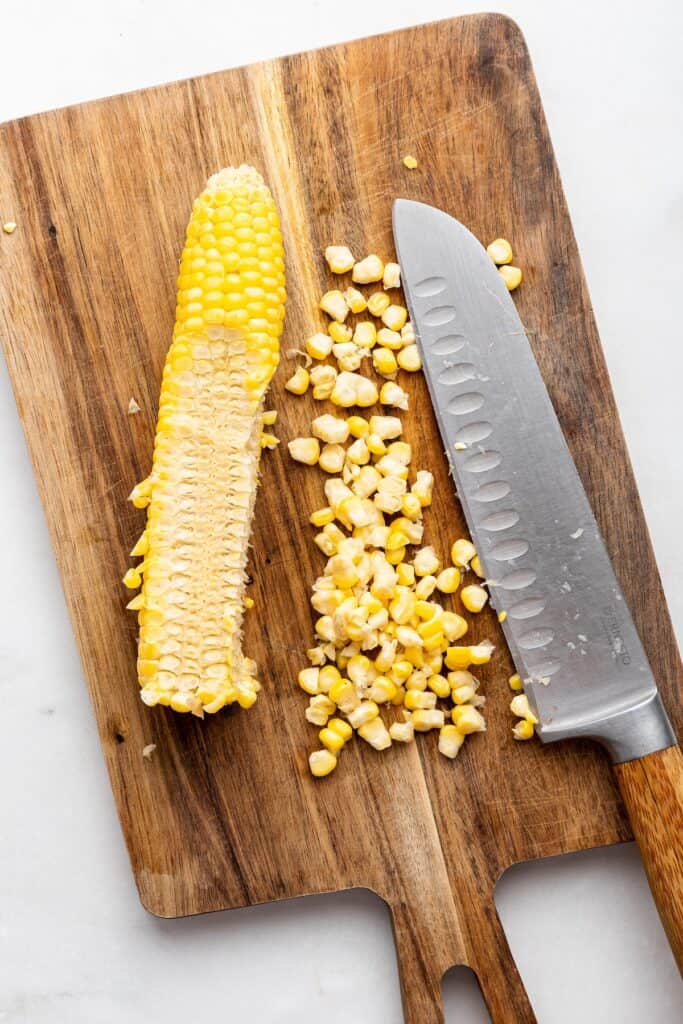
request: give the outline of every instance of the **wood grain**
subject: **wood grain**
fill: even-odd
[[[616,777],[643,860],[653,894],[679,969],[683,972],[683,755],[678,745],[635,760],[613,766]]]
[[[23,119],[0,128],[0,208],[20,224],[15,235],[0,238],[0,322],[3,343],[96,715],[100,736],[141,900],[155,914],[172,917],[357,886],[369,887],[387,901],[394,923],[406,1014],[409,1024],[436,1024],[441,1018],[440,981],[446,968],[465,963],[476,971],[495,1022],[534,1020],[496,915],[492,894],[499,875],[516,861],[617,842],[631,835],[605,756],[586,742],[546,748],[511,740],[506,679],[512,668],[493,614],[482,614],[479,632],[500,645],[482,676],[487,694],[489,732],[470,741],[454,765],[437,754],[435,737],[378,755],[361,742],[350,745],[336,774],[319,784],[308,776],[307,757],[315,742],[295,680],[313,631],[308,589],[324,561],[312,542],[307,515],[323,498],[320,475],[288,461],[285,445],[265,458],[254,527],[251,571],[256,610],[248,616],[244,649],[258,661],[265,689],[250,713],[224,713],[203,722],[141,705],[135,677],[135,626],[120,579],[144,516],[125,503],[128,492],[149,469],[162,362],[172,331],[175,274],[190,204],[213,170],[246,160],[263,170],[282,211],[290,293],[283,351],[320,327],[315,302],[327,280],[320,249],[332,241],[348,243],[355,252],[392,253],[390,206],[397,195],[437,204],[461,218],[484,242],[501,234],[512,239],[526,279],[516,301],[674,720],[680,720],[680,663],[624,443],[543,113],[524,40],[514,23],[496,14],[457,19]],[[448,477],[424,381],[413,379],[407,434],[437,482],[427,530],[442,557],[465,526]],[[290,367],[286,360],[271,389],[282,442],[306,430],[315,410],[312,398],[293,399],[282,388]],[[409,173],[400,160],[409,151],[419,158],[419,169]],[[125,413],[132,395],[143,409],[136,417]],[[150,741],[158,746],[149,763],[140,753]]]

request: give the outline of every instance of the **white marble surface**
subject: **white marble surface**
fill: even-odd
[[[398,985],[388,917],[382,904],[364,892],[312,899],[183,921],[161,922],[147,915],[137,901],[40,506],[4,365],[0,364],[1,465],[0,558],[3,579],[0,622],[0,821],[0,1021],[4,1024],[177,1024],[198,1020],[290,1024],[377,1024],[400,1020]],[[683,17],[679,0],[586,4],[528,1],[495,5],[519,20],[531,49],[644,505],[678,634],[683,628],[682,470],[680,381],[683,374],[676,293],[680,294],[683,200],[681,188],[683,67],[679,51]],[[334,7],[321,0],[303,2],[183,3],[8,0],[3,4],[0,70],[0,120],[133,88],[479,8],[458,2],[345,0]],[[627,846],[518,868],[502,881],[497,902],[541,1023],[674,1024],[683,1018],[683,991],[651,901],[636,851]],[[488,1020],[472,980],[457,971],[445,983],[446,1020],[466,1024]]]

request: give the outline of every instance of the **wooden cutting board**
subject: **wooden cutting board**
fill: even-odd
[[[370,887],[388,903],[394,924],[406,1019],[411,1024],[441,1021],[440,980],[448,966],[468,963],[476,972],[495,1023],[534,1020],[494,907],[495,880],[514,862],[625,840],[630,836],[604,755],[590,744],[515,744],[511,738],[507,683],[512,666],[503,645],[482,675],[488,699],[488,734],[470,740],[455,764],[437,754],[435,734],[379,755],[358,740],[345,751],[335,774],[321,784],[309,776],[306,757],[317,741],[295,680],[312,634],[308,588],[323,563],[306,516],[322,502],[321,473],[291,464],[284,447],[265,456],[255,521],[251,567],[256,608],[247,618],[245,648],[258,662],[265,688],[251,712],[222,713],[203,722],[140,703],[135,674],[136,625],[120,580],[145,516],[126,503],[127,493],[149,470],[161,368],[172,331],[177,260],[191,203],[210,173],[228,163],[253,162],[269,180],[281,210],[287,255],[289,301],[283,351],[297,346],[320,325],[315,302],[328,281],[320,251],[330,241],[348,243],[356,253],[391,253],[390,204],[399,195],[437,204],[461,218],[484,242],[501,234],[512,239],[526,278],[516,300],[670,710],[681,719],[675,681],[681,679],[674,639],[624,443],[539,97],[524,40],[515,24],[498,14],[461,18],[23,119],[0,128],[0,213],[19,222],[14,236],[0,235],[0,309],[3,344],[49,524],[141,902],[154,914],[173,917],[358,886]],[[426,526],[442,557],[463,529],[422,378],[412,379],[407,430],[423,465],[437,473],[436,496]],[[305,431],[315,411],[312,398],[295,399],[284,391],[287,361],[271,389],[282,441]],[[502,642],[494,616],[483,614],[479,634]],[[409,151],[419,158],[419,169],[410,173],[400,160]],[[131,396],[143,407],[137,417],[126,414]],[[150,762],[140,752],[148,742],[158,746]]]

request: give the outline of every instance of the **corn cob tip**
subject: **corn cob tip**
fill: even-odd
[[[265,183],[263,177],[252,165],[243,164],[237,167],[230,166],[223,168],[209,177],[206,187],[206,191],[215,192],[247,186],[253,188],[265,188]]]

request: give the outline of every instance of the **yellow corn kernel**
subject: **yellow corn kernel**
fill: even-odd
[[[323,648],[319,645],[307,649],[306,654],[309,661],[314,667],[319,667],[325,664],[325,654]]]
[[[399,288],[401,283],[400,276],[400,267],[398,263],[390,262],[384,265],[383,284],[384,289],[392,289]]]
[[[345,745],[345,741],[339,733],[328,726],[322,728],[318,733],[318,737],[322,745],[333,754],[337,754]]]
[[[296,369],[294,374],[286,381],[285,388],[292,393],[296,395],[302,395],[308,390],[310,379],[310,375],[306,368],[301,366]]]
[[[499,272],[503,280],[508,291],[513,291],[519,286],[522,280],[522,271],[517,267],[510,265],[507,265],[499,267]]]
[[[535,731],[534,724],[528,720],[521,720],[516,723],[512,730],[514,739],[522,741],[531,739],[533,736]]]
[[[415,372],[420,370],[422,366],[420,354],[416,344],[410,344],[403,347],[398,354],[397,361],[400,368],[410,372]]]
[[[371,254],[354,265],[352,272],[352,280],[356,283],[364,284],[373,283],[382,280],[384,269],[384,265],[382,261],[378,256]]]
[[[334,665],[326,665],[320,669],[318,679],[318,692],[325,693],[329,695],[331,690],[334,685],[341,681],[342,678],[338,668]]]
[[[397,332],[403,328],[407,320],[407,310],[403,306],[391,304],[386,306],[381,315],[381,318],[386,327]]]
[[[404,343],[400,333],[385,326],[377,332],[377,342],[381,345],[393,351],[398,351],[403,347]]]
[[[319,693],[318,679],[320,670],[315,667],[308,667],[300,671],[297,678],[298,684],[303,691],[312,696]]]
[[[322,749],[311,753],[309,757],[309,765],[311,773],[314,777],[321,778],[330,774],[337,767],[337,759],[334,753],[327,749]]]
[[[413,325],[409,320],[401,330],[401,334],[402,344],[405,345],[411,344],[416,342],[416,338]]]
[[[340,473],[344,464],[345,456],[345,450],[342,445],[336,444],[325,444],[319,453],[318,464],[323,471],[332,474],[336,474]]]
[[[140,536],[133,547],[130,552],[131,557],[143,556],[147,554],[149,549],[149,538],[146,529]]]
[[[152,499],[152,481],[150,476],[136,485],[128,496],[128,500],[137,508],[147,508]]]
[[[399,547],[395,549],[387,552],[387,560],[393,565],[397,565],[405,559],[406,553],[406,547]]]
[[[398,584],[405,587],[409,587],[415,584],[415,575],[413,566],[408,563],[399,563],[396,567],[396,569]]]
[[[311,431],[312,435],[327,443],[334,444],[342,444],[347,440],[349,433],[349,428],[346,420],[330,414],[324,414],[314,419],[311,424]]]
[[[466,620],[455,612],[445,611],[442,617],[442,626],[446,640],[452,644],[467,633],[468,627]]]
[[[451,716],[454,724],[458,731],[464,735],[468,735],[472,733],[486,731],[486,724],[484,719],[480,712],[470,704],[461,704],[454,707],[451,712]]]
[[[513,698],[510,704],[510,709],[513,714],[530,722],[534,725],[538,724],[538,718],[530,707],[526,694],[520,693]]]
[[[479,578],[484,579],[485,575],[478,555],[475,554],[470,563],[470,568]]]
[[[336,345],[348,343],[352,340],[353,329],[348,325],[334,321],[329,324],[328,332],[333,341]],[[338,358],[337,354],[333,348],[333,353]]]
[[[335,289],[327,292],[321,297],[319,304],[319,308],[328,314],[332,320],[343,323],[348,315],[349,309],[341,291]]]
[[[475,613],[481,612],[488,599],[488,593],[483,587],[474,584],[466,586],[461,590],[460,595],[463,604],[468,611]]]
[[[309,375],[311,384],[313,388],[313,397],[317,400],[324,400],[329,398],[333,390],[337,376],[337,371],[335,367],[326,364],[314,366],[310,371]]]
[[[397,361],[392,351],[383,347],[375,347],[372,352],[372,358],[374,369],[381,375],[386,376],[397,373]]]
[[[364,296],[359,290],[349,286],[344,293],[344,298],[351,312],[355,314],[359,314],[365,310],[368,305]]]
[[[406,168],[412,170],[418,168],[418,161],[414,156],[410,155],[404,155],[402,162]]]
[[[498,622],[502,624],[507,618],[507,612],[508,611],[502,610],[497,614]]]
[[[438,574],[436,582],[437,589],[443,593],[448,594],[455,593],[460,583],[460,571],[453,567],[447,567]]]
[[[339,246],[331,245],[326,247],[325,252],[325,259],[331,272],[335,274],[343,274],[352,270],[355,261],[350,249],[346,246]]]
[[[332,523],[334,519],[334,512],[328,505],[315,511],[309,516],[309,522],[315,527],[320,528]]]
[[[322,360],[329,356],[332,350],[333,341],[329,335],[319,332],[306,339],[305,346],[306,352],[314,359]]]
[[[3,232],[9,235],[13,234],[16,230],[17,226],[16,222],[12,221],[6,221],[2,226]]]
[[[351,435],[355,438],[364,438],[368,436],[369,432],[369,423],[364,417],[353,415],[347,419],[347,424]]]
[[[503,238],[498,238],[488,245],[486,250],[488,255],[497,266],[508,264],[512,261],[513,253],[510,242]]]
[[[369,424],[370,434],[384,440],[399,438],[402,432],[402,425],[401,421],[398,417],[373,415],[370,419]]]
[[[279,443],[279,439],[274,434],[262,432],[260,436],[260,444],[261,448],[271,450],[275,449]]]
[[[413,563],[416,575],[422,577],[427,576],[431,576],[438,571],[439,565],[439,561],[434,550],[430,545],[419,550],[414,556]]]
[[[370,350],[375,345],[377,338],[377,331],[374,324],[369,321],[362,321],[357,324],[353,334],[353,342],[360,348]]]
[[[426,507],[431,505],[434,480],[433,474],[429,471],[421,470],[417,472],[416,479],[410,491],[418,498],[422,507]]]
[[[397,742],[406,743],[411,742],[414,738],[414,726],[412,720],[401,722],[395,722],[390,725],[389,732],[391,739]]]
[[[347,713],[348,722],[356,730],[379,716],[379,709],[376,703],[370,700],[362,700],[357,707]]]
[[[407,659],[401,659],[399,660],[395,660],[391,669],[391,678],[398,684],[405,683],[409,678],[413,671],[413,666]]]
[[[352,342],[334,344],[332,353],[336,360],[341,371],[346,371],[353,372],[359,369],[361,365],[362,359],[365,353]]]
[[[376,750],[380,751],[388,748],[391,744],[391,736],[384,723],[378,716],[368,721],[358,727],[358,734]]]
[[[355,373],[344,371],[338,375],[331,397],[332,402],[343,407],[348,407],[353,404],[363,407],[371,406],[377,403],[379,395],[376,385],[367,378]]]
[[[438,748],[439,752],[450,759],[454,759],[465,741],[465,734],[459,732],[455,725],[447,724],[440,729]]]
[[[407,412],[409,405],[409,397],[407,392],[399,385],[392,381],[388,381],[381,387],[379,398],[381,404],[387,406],[391,406]],[[378,369],[381,374],[383,371]]]
[[[335,707],[334,703],[324,694],[317,694],[309,698],[309,705],[305,712],[306,720],[310,723],[318,726],[322,726],[326,725],[329,717],[334,713]]]
[[[419,709],[432,709],[436,707],[437,696],[435,692],[410,688],[407,691],[404,700],[404,705],[408,710],[413,711]]]
[[[467,668],[472,664],[471,649],[469,646],[450,646],[445,653],[445,659],[447,667],[453,670]]]
[[[126,572],[122,580],[123,584],[129,589],[136,589],[142,585],[142,578],[137,567],[131,567]]]
[[[327,728],[337,733],[342,739],[345,742],[349,740],[353,734],[353,731],[350,725],[344,720],[335,717],[328,720]]]
[[[360,703],[360,699],[353,684],[346,679],[341,679],[330,686],[329,697],[343,713],[348,714],[358,707]]]
[[[391,302],[390,298],[384,291],[378,291],[371,294],[367,303],[367,308],[371,315],[379,318],[389,306]]]
[[[422,577],[416,585],[415,592],[417,598],[421,601],[426,601],[433,593],[436,586],[436,579],[433,575],[429,574]]]
[[[385,676],[378,676],[372,684],[368,692],[369,699],[374,701],[378,704],[382,704],[390,702],[396,696],[397,688],[394,682]]]
[[[139,593],[126,604],[126,609],[131,610],[137,611],[144,608],[144,595],[141,593]]]
[[[419,732],[425,732],[434,729],[441,729],[444,724],[444,712],[438,709],[417,709],[412,712],[411,718],[414,729]]]
[[[305,438],[302,437],[294,439],[288,443],[288,448],[290,455],[294,460],[311,466],[317,464],[320,454],[320,446],[318,440],[312,437]]]
[[[470,684],[463,684],[453,688],[451,692],[451,697],[455,705],[460,705],[469,704],[475,696],[476,692],[475,686]]]
[[[515,692],[519,692],[523,689],[523,685],[522,680],[519,674],[515,673],[509,677],[508,683],[511,690]]]
[[[360,466],[365,466],[370,460],[370,453],[366,441],[363,437],[359,437],[349,446],[346,452],[346,457],[350,463]]]
[[[428,676],[427,684],[429,688],[438,698],[442,699],[449,698],[451,691],[451,689],[447,679],[441,675],[436,673]]]
[[[453,544],[451,550],[451,559],[455,567],[467,568],[470,562],[476,555],[476,550],[471,541],[464,539],[458,539]]]
[[[418,496],[411,492],[407,492],[403,497],[402,502],[401,511],[404,516],[413,520],[420,518],[422,508]]]

